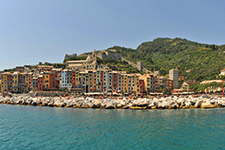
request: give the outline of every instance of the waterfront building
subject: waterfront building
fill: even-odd
[[[117,88],[118,86],[117,92],[119,92],[120,93],[122,89],[121,75],[121,73],[119,72],[117,72]]]
[[[19,78],[18,82],[19,81],[18,83],[18,88],[19,86],[18,90],[20,94],[21,93],[25,92],[25,73],[20,73],[19,76],[18,80]]]
[[[143,79],[144,83],[144,91],[147,93],[151,93],[156,91],[156,87],[158,86],[157,80],[157,76],[155,76],[151,74],[143,74],[145,75],[140,75],[140,79]]]
[[[62,70],[60,78],[60,88],[64,89],[67,88],[72,88],[72,71],[69,69],[65,69],[63,70]]]
[[[37,80],[38,78],[38,91],[42,91],[43,89],[43,75],[38,75]]]
[[[42,73],[43,79],[43,89],[49,89],[50,87],[50,71],[45,71]]]
[[[50,76],[50,80],[49,80],[50,82],[49,87],[50,85],[50,89],[59,89],[60,87],[60,77],[62,69],[63,68],[53,68],[49,74]]]
[[[25,89],[23,90],[27,91],[30,91],[32,87],[32,78],[33,74],[31,72],[29,73],[24,73],[25,79]]]
[[[82,87],[83,91],[81,92],[86,93],[88,92],[88,89],[86,87],[87,83],[86,78],[86,72],[79,72],[79,85]]]
[[[8,78],[7,80],[8,76],[8,74],[11,72],[5,72],[1,74],[1,81],[2,79],[1,86],[1,91],[3,92],[7,92],[8,90]]]
[[[8,72],[7,75],[7,91],[12,91],[12,73]]]
[[[37,91],[38,89],[38,78],[37,77],[33,77],[32,80],[32,89],[33,91]]]
[[[13,77],[12,82],[12,92],[18,92],[19,90],[19,76],[20,72],[16,71],[12,74],[12,79]]]

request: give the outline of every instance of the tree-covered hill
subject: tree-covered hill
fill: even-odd
[[[125,58],[135,63],[138,61],[143,61],[146,68],[152,71],[159,70],[161,71],[162,75],[168,74],[169,69],[175,68],[179,68],[179,76],[186,76],[186,79],[194,79],[198,81],[209,79],[214,79],[219,78],[218,73],[219,75],[221,69],[225,68],[225,45],[218,46],[214,45],[203,44],[179,38],[172,39],[168,38],[158,38],[152,41],[145,42],[138,46],[136,50],[134,49],[116,46],[110,48],[108,49],[113,49],[120,50]],[[186,70],[191,70],[187,73]]]

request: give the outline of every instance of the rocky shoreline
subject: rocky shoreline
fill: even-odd
[[[216,108],[225,107],[225,97],[213,97],[205,98],[201,96],[197,98],[193,98],[192,96],[180,97],[172,96],[164,98],[139,98],[135,99],[127,97],[123,97],[98,99],[91,97],[34,97],[27,95],[13,95],[12,97],[8,96],[0,96],[0,104],[23,105],[39,106],[60,107],[86,108],[90,108],[111,109],[180,109],[203,108]]]

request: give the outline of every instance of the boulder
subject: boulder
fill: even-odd
[[[147,107],[130,107],[130,109],[135,109],[136,110],[143,109],[147,109]]]
[[[214,108],[215,106],[216,105],[212,105],[208,100],[207,102],[205,102],[201,104],[201,108]]]
[[[119,103],[119,105],[118,103],[116,107],[119,108],[123,107],[123,105]]]
[[[33,107],[34,106],[37,106],[37,102],[32,102]]]
[[[52,107],[54,106],[53,103],[48,103],[47,106]]]
[[[173,104],[169,107],[172,109],[176,109],[177,107],[177,105],[175,104]]]
[[[100,105],[93,104],[92,107],[93,108],[100,108]]]
[[[148,106],[148,102],[141,102],[136,105],[140,107],[144,107]]]
[[[114,109],[115,107],[113,105],[109,104],[105,106],[105,109]]]
[[[130,108],[128,107],[130,106],[124,106],[121,108],[126,109]]]
[[[162,102],[158,103],[158,108],[161,109],[165,109],[169,107],[168,103],[164,101],[165,102]]]
[[[195,105],[195,108],[200,108],[202,103],[202,100],[198,100]]]

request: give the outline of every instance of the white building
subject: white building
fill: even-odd
[[[72,87],[72,71],[68,69],[64,69],[61,73],[60,80],[60,87],[63,88],[68,88]]]

